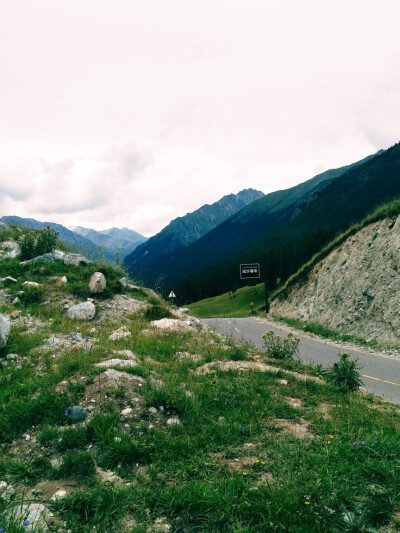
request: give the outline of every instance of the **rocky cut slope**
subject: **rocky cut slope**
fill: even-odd
[[[369,342],[376,341],[380,343],[400,344],[400,215],[375,222],[364,227],[357,233],[349,237],[330,252],[328,256],[317,263],[307,275],[305,280],[300,280],[280,294],[271,304],[271,314],[283,317],[319,323],[341,333],[363,338]]]

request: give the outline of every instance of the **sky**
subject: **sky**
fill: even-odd
[[[128,227],[148,237],[155,234],[175,218],[228,195],[250,187],[268,193],[296,185],[325,170],[349,164],[400,141],[400,4],[399,0],[233,0],[0,0],[0,215],[13,215],[91,228]]]

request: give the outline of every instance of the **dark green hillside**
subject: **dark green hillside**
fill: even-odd
[[[223,266],[223,272],[215,272],[214,265],[236,255],[251,244],[256,243],[263,238],[286,220],[290,220],[299,212],[310,204],[317,195],[332,182],[338,179],[351,169],[367,163],[375,156],[370,156],[354,164],[327,171],[293,188],[272,193],[251,203],[191,244],[166,254],[168,248],[164,245],[164,255],[155,256],[150,254],[140,261],[147,268],[138,268],[138,264],[130,263],[126,260],[127,267],[133,276],[148,285],[156,286],[160,290],[170,290],[171,286],[179,285],[179,292],[184,301],[192,301],[224,292],[238,285],[237,275],[239,262],[243,262],[242,257],[235,261],[234,271]],[[137,256],[151,244],[152,238],[138,249],[129,257]],[[198,285],[198,272],[210,267],[214,269],[212,273],[205,272],[205,277],[200,276],[201,281]],[[153,238],[154,241],[161,238],[168,228],[165,228],[162,232]],[[258,251],[250,261],[259,260]],[[181,283],[185,277],[189,277],[187,282]],[[291,253],[290,249],[282,252]]]
[[[236,194],[228,195],[211,205],[206,204],[197,210],[174,220],[160,232],[135,249],[132,253],[125,258],[124,263],[129,271],[137,279],[148,285],[151,279],[153,284],[161,272],[159,266],[163,264],[165,256],[194,242],[240,210],[260,197],[264,196],[262,192],[251,189],[245,189]]]
[[[362,164],[349,170],[334,181],[330,181],[324,189],[315,191],[293,210],[292,215],[270,227],[267,235],[259,236],[260,227],[266,227],[271,213],[247,220],[245,228],[241,228],[242,234],[246,232],[249,237],[257,235],[251,244],[232,254],[225,254],[225,261],[220,253],[217,261],[182,280],[176,279],[174,286],[178,294],[186,301],[194,301],[228,291],[239,286],[238,267],[239,263],[256,261],[262,263],[262,271],[267,277],[268,288],[274,288],[278,279],[282,282],[316,252],[337,234],[364,217],[377,206],[400,195],[400,145],[397,145]],[[201,253],[205,253],[206,238],[211,250],[220,227],[202,240],[203,249],[193,246],[185,250],[186,256],[181,252],[179,260],[188,265],[188,254],[201,266]],[[231,218],[223,227],[228,236],[227,226],[234,222]]]

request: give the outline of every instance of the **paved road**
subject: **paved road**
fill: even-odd
[[[328,341],[319,340],[305,335],[297,331],[295,336],[300,338],[299,351],[300,359],[306,364],[320,364],[325,368],[338,358],[338,354],[344,351],[356,359],[361,367],[360,373],[365,386],[368,391],[390,402],[400,404],[400,359],[392,358],[360,351],[345,346],[341,347]],[[250,318],[218,318],[216,319],[203,319],[202,321],[210,326],[219,333],[238,341],[246,341],[263,350],[262,335],[271,329],[280,335],[285,335],[291,328],[279,327],[275,324],[264,319]]]

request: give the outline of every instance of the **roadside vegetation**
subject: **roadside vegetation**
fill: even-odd
[[[210,317],[246,317],[257,314],[261,307],[265,306],[265,297],[264,284],[260,283],[253,286],[246,286],[222,295],[209,298],[190,304],[189,307],[191,314],[200,318]]]
[[[0,353],[0,479],[16,490],[14,497],[0,503],[0,530],[6,533],[23,533],[30,524],[15,511],[29,501],[43,504],[53,515],[48,522],[49,531],[82,533],[217,532],[253,533],[257,532],[328,533],[366,531],[397,531],[400,510],[399,459],[400,455],[398,407],[317,378],[315,370],[293,359],[296,347],[291,343],[291,356],[280,359],[245,345],[236,345],[196,325],[175,330],[157,330],[149,321],[172,315],[168,304],[137,289],[124,288],[119,281],[124,272],[103,262],[77,267],[60,263],[20,265],[17,259],[0,260],[0,277],[13,276],[17,282],[2,282],[2,313],[8,314],[17,309],[23,314],[13,322],[9,340]],[[93,299],[98,311],[92,321],[75,321],[67,318],[64,301],[76,303],[89,297]],[[124,375],[113,383],[103,376],[106,369],[94,365],[114,357],[129,358],[120,351],[131,350],[137,364],[129,367],[112,367]],[[25,289],[24,280],[40,282],[40,301],[28,299],[12,305],[11,301]],[[88,294],[88,280],[94,271],[105,273],[109,293]],[[113,314],[115,297],[148,303],[136,312]],[[82,407],[88,412],[84,421],[73,420],[73,407]],[[124,325],[132,335],[112,340],[112,332]],[[60,487],[66,490],[64,497],[51,499]],[[51,344],[60,335],[66,344]],[[68,283],[59,284],[63,275]]]

